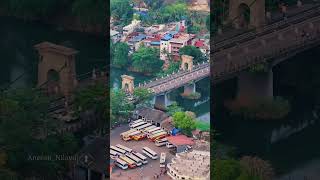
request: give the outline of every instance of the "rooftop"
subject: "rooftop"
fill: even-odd
[[[162,111],[154,109],[147,107],[141,107],[137,109],[136,108],[135,114],[137,114],[137,115],[145,117],[147,119],[149,119],[156,122],[160,123],[168,117],[169,117],[169,115]]]
[[[178,153],[174,159],[172,159],[172,163],[169,163],[168,166],[169,170],[172,170],[176,172],[174,173],[180,176],[187,177],[188,177],[192,179],[204,179],[206,180],[210,178],[210,152],[204,151],[198,151],[192,150],[194,151],[188,152]]]
[[[43,51],[54,52],[58,54],[63,54],[68,56],[71,55],[77,54],[78,52],[77,50],[63,46],[48,42],[43,42],[41,43],[40,43],[34,46],[38,51]]]
[[[176,146],[189,145],[193,145],[194,143],[193,138],[190,138],[184,135],[178,135],[176,136],[171,136],[167,137],[168,141],[169,142],[174,145]]]

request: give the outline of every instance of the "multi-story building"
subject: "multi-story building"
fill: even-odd
[[[168,41],[169,45],[168,50],[170,54],[175,60],[179,59],[180,55],[179,54],[179,50],[183,47],[188,45],[192,45],[192,40],[194,37],[194,35],[190,34],[182,33],[178,33],[180,34],[176,34],[172,39]]]

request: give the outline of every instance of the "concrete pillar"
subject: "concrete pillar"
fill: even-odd
[[[273,73],[271,68],[268,72],[261,73],[257,73],[243,72],[238,76],[238,84],[237,101],[242,104],[245,105],[249,104],[254,103],[258,100],[265,100],[272,99],[273,97]]]
[[[154,106],[155,108],[164,110],[169,106],[172,104],[172,100],[171,102],[168,96],[169,94],[170,93],[167,93],[163,94],[156,96],[154,102]]]
[[[91,171],[88,167],[87,171],[88,175],[88,179],[86,180],[91,180]]]
[[[184,86],[184,93],[182,94],[186,95],[189,95],[196,92],[196,84],[195,83],[191,83]]]

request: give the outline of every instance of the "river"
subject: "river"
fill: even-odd
[[[271,162],[281,180],[285,180],[288,176],[298,180],[303,179],[302,175],[309,177],[317,177],[319,180],[319,176],[315,176],[319,170],[320,146],[317,139],[320,135],[319,106],[320,64],[319,60],[320,56],[319,48],[316,48],[300,54],[280,64],[273,68],[274,76],[274,95],[283,97],[289,100],[291,104],[291,111],[286,118],[278,120],[268,120],[264,121],[252,120],[245,120],[239,117],[232,116],[223,106],[224,100],[235,97],[236,89],[236,80],[229,80],[214,87],[215,106],[214,110],[215,118],[213,121],[214,126],[219,134],[217,138],[221,143],[235,147],[236,156],[249,155],[253,156],[256,155]],[[299,174],[301,178],[294,177]]]

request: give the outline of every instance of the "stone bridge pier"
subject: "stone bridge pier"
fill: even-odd
[[[184,90],[183,95],[186,95],[187,96],[191,94],[196,92],[196,84],[197,83],[193,82],[191,83],[190,83],[184,86]]]
[[[263,100],[268,100],[273,99],[273,75],[272,68],[270,68],[267,72],[255,73],[245,72],[241,72],[238,76],[238,87],[236,101],[242,105],[249,105],[256,102],[256,101]]]
[[[174,102],[170,100],[169,97],[169,92],[166,93],[157,95],[156,94],[153,98],[152,103],[153,104],[155,108],[164,110],[165,109],[173,103]]]

